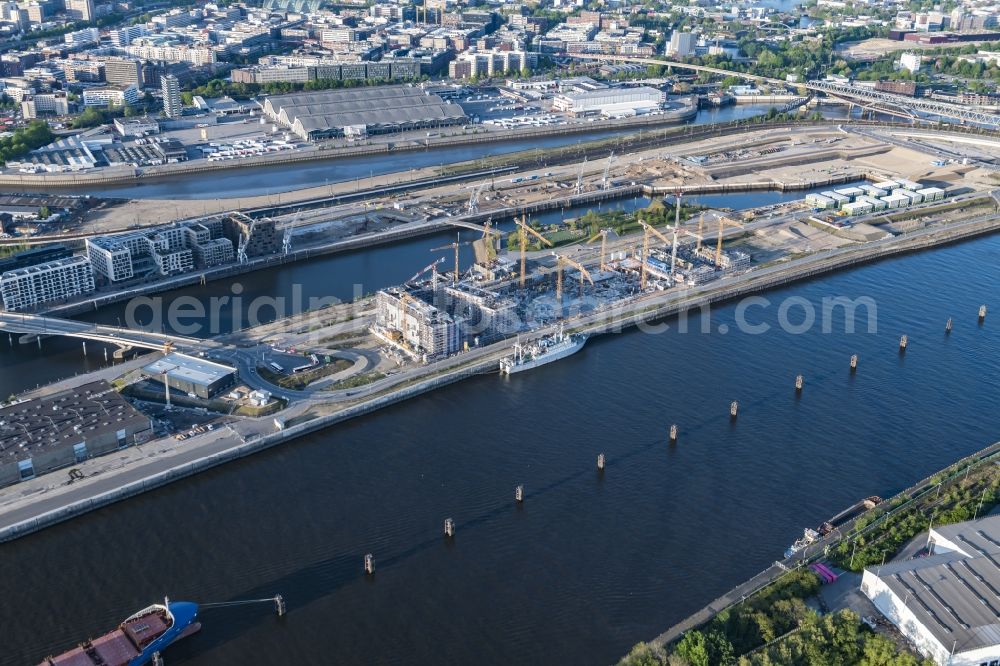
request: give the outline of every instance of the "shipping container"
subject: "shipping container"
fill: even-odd
[[[943,189],[933,187],[929,187],[918,190],[917,193],[923,196],[924,201],[935,201],[943,199],[945,194]]]

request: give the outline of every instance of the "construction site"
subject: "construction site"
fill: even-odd
[[[733,229],[742,235],[743,226],[723,214],[713,214],[710,224],[718,225],[713,245],[703,244],[707,215],[699,215],[696,230],[681,227],[678,204],[673,227],[664,232],[643,221],[641,212],[634,217],[638,237],[620,234],[610,227],[600,228],[584,242],[556,251],[554,241],[530,224],[526,217],[514,220],[515,228],[507,244],[517,249],[501,255],[498,248],[502,234],[486,223],[478,240],[464,242],[460,240],[433,250],[451,250],[455,256],[453,270],[440,271],[446,257],[439,258],[401,285],[378,291],[372,333],[416,361],[428,362],[581,315],[610,308],[644,293],[704,284],[718,278],[747,271],[751,268],[751,253],[740,249],[722,250],[726,230]],[[464,273],[459,262],[459,247],[471,244],[476,252],[476,262]]]

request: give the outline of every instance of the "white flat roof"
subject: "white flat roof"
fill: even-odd
[[[207,386],[235,372],[234,368],[207,360],[178,353],[172,353],[142,368],[143,372],[150,375],[161,375],[166,373],[168,377],[177,379],[199,385]]]

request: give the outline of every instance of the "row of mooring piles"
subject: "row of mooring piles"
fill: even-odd
[[[453,539],[455,535],[455,522],[451,517],[444,520],[443,532],[446,539]],[[369,553],[364,556],[364,570],[367,575],[374,575],[374,555]],[[516,485],[514,492],[514,500],[517,505],[523,504],[525,500],[525,485]],[[669,426],[669,444],[676,444],[679,436],[679,427],[676,423]],[[738,401],[734,400],[730,403],[729,412],[730,420],[735,422],[739,414],[740,405]],[[607,464],[607,456],[603,452],[598,454],[596,465],[598,472],[603,474]],[[804,374],[797,374],[794,379],[794,388],[797,394],[801,394],[804,389]],[[859,354],[851,354],[849,361],[849,367],[852,375],[857,371],[859,362]],[[908,345],[908,336],[903,333],[899,341],[900,354],[904,353]],[[981,305],[978,312],[978,317],[980,324],[984,322],[987,310],[986,305]],[[949,318],[945,326],[946,333],[950,333],[953,326],[953,320]]]

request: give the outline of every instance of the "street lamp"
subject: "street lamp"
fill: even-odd
[[[984,489],[977,507],[976,511],[975,511],[973,520],[977,520],[976,519],[984,501],[985,495],[989,487],[984,488]]]

